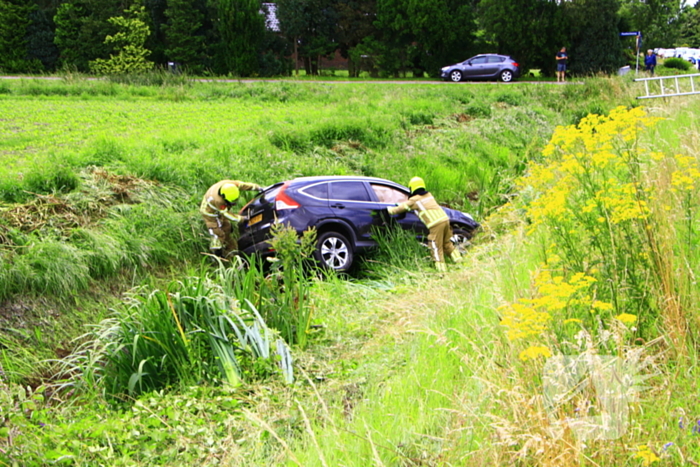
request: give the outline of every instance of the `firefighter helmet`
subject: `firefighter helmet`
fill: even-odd
[[[227,184],[222,185],[219,191],[220,194],[224,199],[227,203],[231,204],[235,203],[238,198],[240,193],[238,188],[235,184],[229,183],[225,183]]]
[[[412,193],[421,188],[425,189],[425,183],[423,179],[419,177],[414,177],[410,180],[409,184],[409,188],[411,192]]]

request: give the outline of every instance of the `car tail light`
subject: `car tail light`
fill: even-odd
[[[275,209],[278,210],[295,209],[300,207],[300,204],[299,204],[285,193],[286,187],[287,189],[287,184],[282,186],[282,187],[277,195],[276,194]]]
[[[515,67],[519,67],[519,64],[518,63],[513,61],[511,64]]]

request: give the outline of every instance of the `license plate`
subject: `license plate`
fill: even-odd
[[[251,226],[262,221],[263,215],[261,214],[259,214],[251,218],[248,224],[250,226]]]

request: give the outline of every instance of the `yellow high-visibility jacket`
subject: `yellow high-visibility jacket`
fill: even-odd
[[[257,184],[233,180],[223,180],[211,186],[204,195],[200,208],[201,214],[206,218],[210,218],[214,221],[219,219],[220,217],[224,217],[234,222],[239,222],[242,217],[238,215],[230,212],[225,200],[219,193],[220,188],[225,184],[234,184],[242,191],[256,190],[260,188]]]
[[[388,208],[389,214],[394,215],[409,211],[416,211],[418,216],[428,229],[443,222],[448,222],[449,218],[443,209],[438,204],[430,193],[426,192],[425,194],[412,196],[405,202],[397,206]]]

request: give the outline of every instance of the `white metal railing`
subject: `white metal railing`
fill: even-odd
[[[645,96],[638,96],[637,99],[644,99],[687,95],[700,94],[700,86],[696,86],[695,78],[700,78],[700,73],[692,74],[668,76],[664,76],[645,78],[640,78],[633,80],[636,82],[644,82],[645,92]]]

